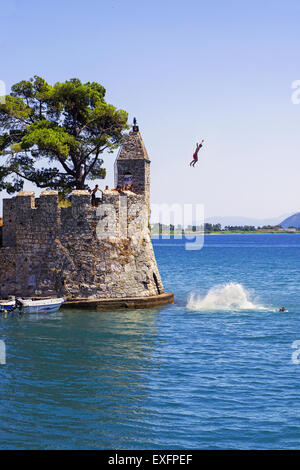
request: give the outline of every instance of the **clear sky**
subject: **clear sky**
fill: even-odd
[[[291,103],[291,83],[300,78],[300,0],[253,0],[248,2],[237,0],[84,0],[52,0],[48,3],[37,0],[0,0],[0,38],[1,64],[0,79],[6,82],[8,91],[12,84],[35,75],[43,76],[50,84],[77,76],[83,81],[97,81],[107,88],[107,101],[128,111],[131,119],[136,115],[152,164],[152,203],[204,203],[206,216],[240,215],[265,218],[300,211],[300,106]],[[206,141],[195,169],[188,167],[196,142],[203,137]],[[104,157],[108,175],[105,184],[112,186],[113,155]]]

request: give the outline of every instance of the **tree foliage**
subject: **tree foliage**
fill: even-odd
[[[23,188],[24,180],[28,180],[41,188],[56,189],[67,194],[73,189],[85,189],[87,180],[105,178],[106,170],[102,167],[103,161],[101,157],[104,151],[113,152],[121,143],[124,129],[128,129],[127,122],[128,117],[125,111],[117,109],[104,101],[106,90],[100,84],[93,82],[83,83],[76,78],[51,86],[43,78],[36,76],[28,81],[22,81],[12,86],[10,95],[6,96],[5,103],[0,105],[0,189],[5,189],[11,194]]]

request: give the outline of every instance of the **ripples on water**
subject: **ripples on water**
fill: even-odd
[[[298,309],[300,304],[298,258],[300,239],[298,235],[248,236],[207,237],[204,249],[199,251],[185,251],[183,244],[168,241],[168,247],[159,241],[154,247],[166,289],[175,292],[176,303],[164,308],[145,310],[105,312],[76,312],[63,311],[47,316],[12,317],[0,320],[0,339],[5,340],[7,349],[7,365],[0,365],[0,448],[5,449],[197,449],[289,449],[298,447],[300,432],[300,407],[299,384],[300,366],[292,363],[292,343],[300,337]],[[282,304],[289,310],[282,313],[277,311]]]

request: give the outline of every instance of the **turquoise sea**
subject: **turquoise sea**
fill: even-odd
[[[6,364],[0,365],[0,449],[298,449],[300,441],[300,366],[294,342],[300,339],[300,236],[293,234],[270,235],[222,235],[206,236],[203,250],[186,251],[182,240],[153,240],[157,260],[166,290],[175,293],[175,304],[158,309],[107,312],[61,311],[51,315],[14,316],[0,319],[0,339],[6,343]],[[287,312],[277,311],[285,305]]]

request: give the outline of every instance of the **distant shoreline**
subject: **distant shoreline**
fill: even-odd
[[[294,231],[296,232],[288,231],[247,231],[249,232],[243,231],[239,232],[223,231],[218,231],[216,232],[183,232],[185,233],[179,232],[161,233],[151,232],[151,236],[158,236],[165,237],[163,236],[188,235],[195,235],[193,236],[200,235],[206,235],[204,236],[211,235],[259,235],[274,234],[278,235],[287,234],[289,235],[294,234],[300,234],[300,231]]]

